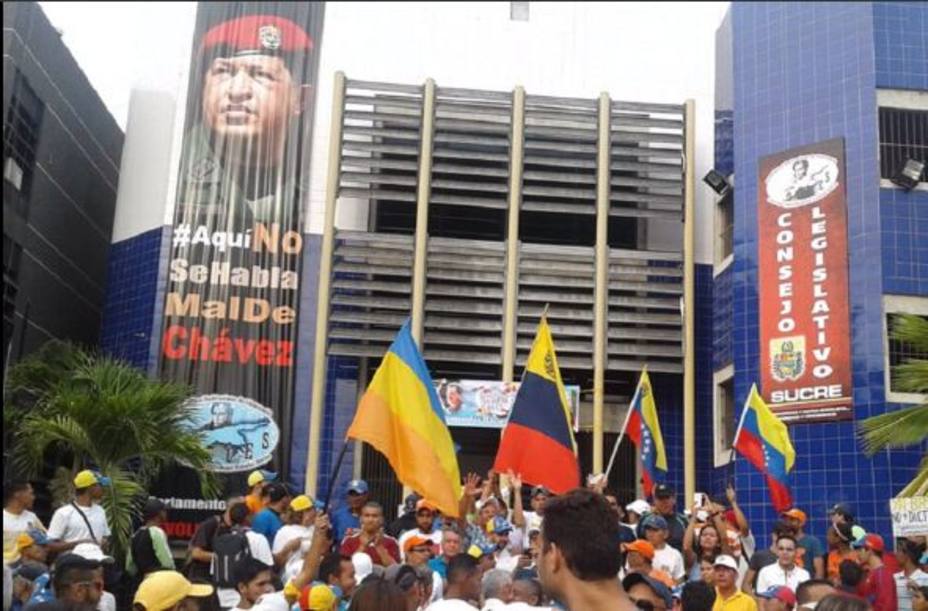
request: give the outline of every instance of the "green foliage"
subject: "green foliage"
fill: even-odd
[[[183,404],[189,395],[187,387],[148,379],[144,373],[125,363],[86,352],[72,345],[55,342],[11,368],[4,410],[16,414],[13,457],[15,466],[25,475],[36,477],[49,463],[58,466],[50,486],[57,501],[70,495],[70,481],[79,470],[89,467],[97,468],[114,482],[102,500],[113,532],[114,552],[125,551],[131,532],[132,520],[138,513],[149,483],[164,467],[181,462],[198,471],[205,494],[217,491],[217,480],[208,470],[210,455],[197,434],[188,432]]]
[[[859,431],[866,454],[871,456],[885,449],[907,447],[923,443],[928,437],[928,400],[921,404],[868,418],[859,423]],[[928,321],[917,315],[902,314],[894,317],[891,339],[910,344],[917,352],[928,353]],[[913,359],[895,368],[894,374],[897,388],[903,392],[928,394],[928,360]],[[928,455],[922,461],[914,480],[898,496],[920,496],[928,492]]]

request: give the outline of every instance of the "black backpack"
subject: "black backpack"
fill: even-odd
[[[213,542],[212,578],[216,586],[223,588],[235,588],[236,584],[233,574],[233,568],[240,560],[251,556],[250,546],[245,530],[236,528],[229,532],[217,536]]]

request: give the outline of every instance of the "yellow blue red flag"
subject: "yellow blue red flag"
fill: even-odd
[[[623,431],[639,448],[642,470],[644,491],[649,495],[653,492],[653,484],[663,482],[668,471],[665,449],[652,388],[646,369],[643,369],[631,403]]]
[[[386,457],[401,482],[419,494],[447,516],[457,517],[462,489],[459,468],[452,438],[444,420],[443,410],[425,362],[411,334],[409,320],[401,328],[378,368],[367,390],[360,400],[355,417],[347,433],[347,437],[369,443]]]
[[[538,485],[543,485],[559,495],[580,485],[579,468],[571,424],[571,416],[562,379],[558,367],[553,341],[546,317],[542,316],[526,365],[522,380],[507,424],[503,431],[494,467],[497,472],[503,473],[510,470],[521,475],[524,482]]]
[[[788,474],[792,470],[795,460],[795,452],[790,439],[787,425],[773,414],[758,392],[755,383],[752,387],[744,407],[739,425],[732,446],[753,465],[766,476],[773,505],[778,512],[784,512],[793,506],[788,483]]]

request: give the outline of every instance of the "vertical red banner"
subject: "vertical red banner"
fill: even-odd
[[[786,421],[804,422],[848,419],[852,417],[851,357],[850,346],[846,192],[844,144],[841,138],[766,156],[760,160],[758,188],[758,265],[761,392],[773,411]]]

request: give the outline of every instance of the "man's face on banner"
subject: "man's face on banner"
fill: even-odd
[[[203,99],[203,115],[205,123],[217,137],[250,140],[260,151],[275,150],[285,137],[290,118],[299,113],[299,96],[290,72],[281,58],[272,56],[255,54],[237,57],[220,57],[213,60],[204,78]]]

